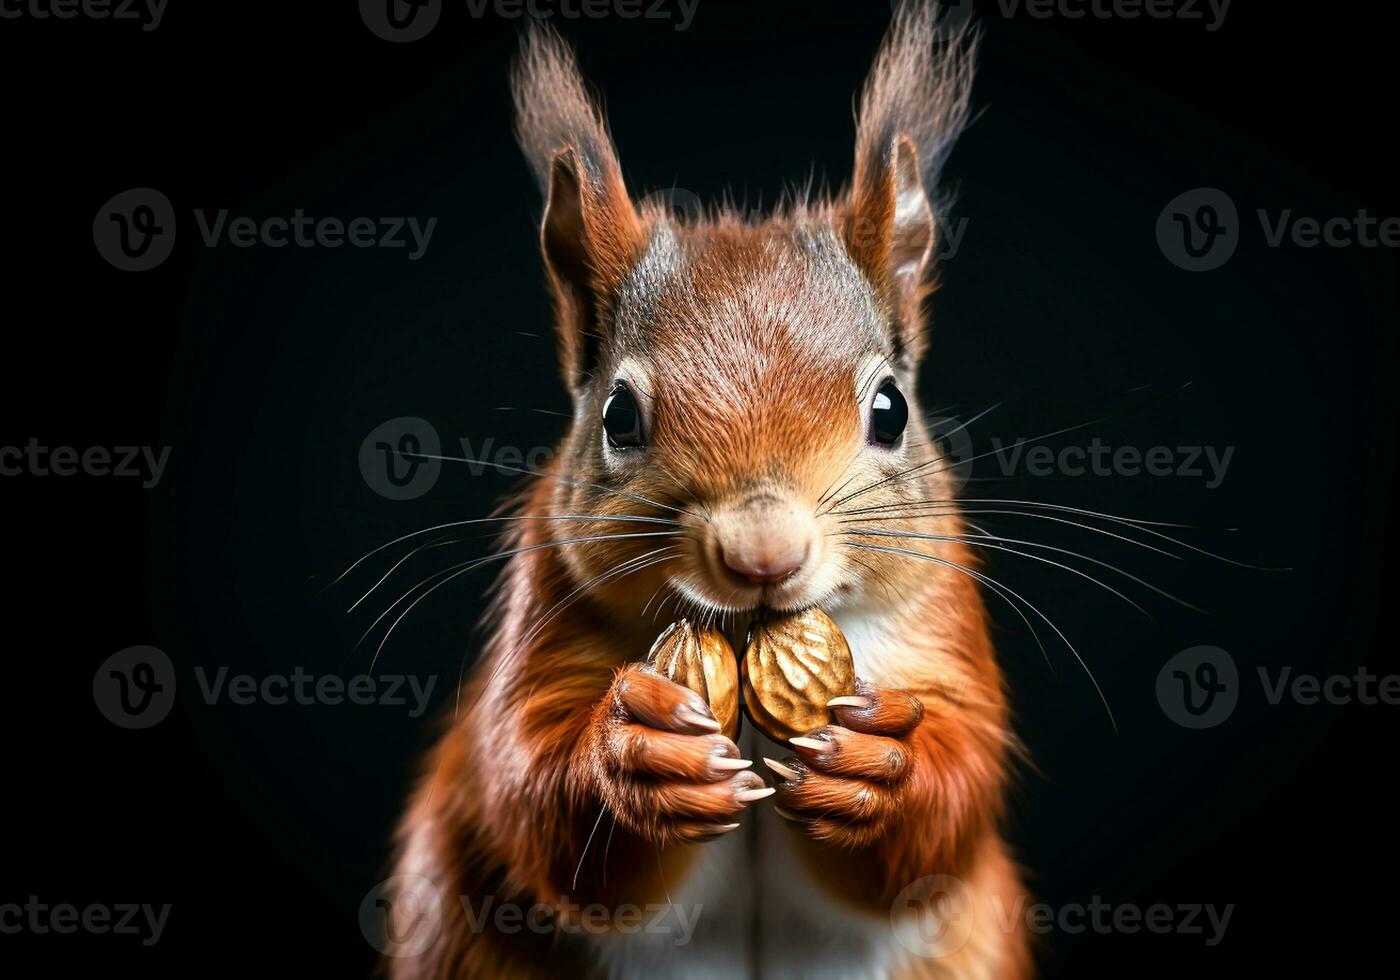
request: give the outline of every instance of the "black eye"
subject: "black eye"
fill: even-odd
[[[906,400],[893,381],[885,381],[877,391],[871,408],[871,427],[870,440],[874,443],[885,446],[893,446],[898,442],[908,422],[908,406]]]
[[[637,448],[645,445],[642,430],[641,414],[632,392],[625,384],[618,383],[613,388],[603,408],[603,425],[608,443],[616,449]]]

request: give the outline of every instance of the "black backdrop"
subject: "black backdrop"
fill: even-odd
[[[564,425],[534,232],[540,202],[510,136],[506,75],[520,23],[449,0],[435,30],[415,43],[390,44],[367,29],[352,3],[257,5],[172,2],[154,31],[122,20],[0,18],[6,167],[5,356],[0,445],[172,447],[162,479],[41,475],[33,465],[1,478],[7,563],[6,843],[0,902],[171,904],[169,923],[154,946],[121,934],[0,933],[4,957],[177,976],[273,971],[363,976],[375,958],[356,921],[361,899],[384,872],[389,834],[415,761],[473,651],[487,571],[460,577],[413,610],[384,648],[376,671],[435,683],[426,715],[395,705],[205,703],[194,673],[352,675],[364,670],[377,640],[354,642],[392,597],[432,570],[487,552],[484,536],[420,555],[350,616],[344,611],[407,547],[382,552],[347,582],[326,588],[348,561],[401,533],[487,513],[514,478],[446,463],[429,493],[404,501],[377,494],[356,460],[372,429],[405,415],[427,420],[448,452],[548,446]],[[1019,726],[1037,765],[1019,780],[1010,835],[1049,907],[1234,904],[1225,938],[1056,929],[1044,941],[1047,976],[1234,975],[1246,968],[1352,975],[1390,926],[1392,722],[1399,705],[1268,703],[1256,669],[1331,676],[1396,670],[1383,575],[1394,537],[1385,512],[1393,465],[1396,286],[1393,248],[1270,246],[1255,216],[1394,216],[1392,35],[1362,10],[1236,0],[1217,30],[1190,19],[1006,15],[987,3],[978,120],[950,160],[966,234],[947,264],[924,402],[964,418],[1001,402],[971,429],[976,450],[1096,419],[1051,446],[1206,447],[1234,453],[1218,487],[1200,476],[1004,474],[993,457],[978,461],[969,494],[1027,498],[1183,524],[1193,545],[1282,572],[1245,569],[1192,552],[1177,561],[1101,537],[990,519],[1003,533],[1084,549],[1204,608],[1194,613],[1120,578],[1151,619],[1076,576],[1000,553],[989,569],[1048,613],[1090,664],[1120,725],[1116,735],[1085,673],[1046,632],[1053,672],[1014,615],[995,609]],[[700,1],[692,21],[617,18],[558,20],[606,99],[631,184],[763,202],[811,172],[839,184],[851,164],[851,101],[888,18],[886,3]],[[193,213],[437,218],[427,249],[203,246]],[[149,272],[118,271],[94,248],[93,219],[114,194],[155,187],[172,202],[178,231],[170,257]],[[114,726],[94,703],[93,675],[112,653],[144,643],[170,655],[177,698],[168,718],[143,731]],[[1157,673],[1176,652],[1206,644],[1226,649],[1241,673],[1234,714],[1206,731],[1174,725],[1157,700]],[[1239,249],[1219,270],[1183,272],[1157,240],[1158,217],[1172,198],[1202,186],[1224,191],[1238,208]]]

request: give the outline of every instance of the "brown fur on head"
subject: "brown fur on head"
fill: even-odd
[[[947,487],[915,399],[916,370],[926,347],[923,301],[932,286],[939,170],[967,116],[975,37],[939,28],[933,4],[902,5],[862,95],[852,185],[837,198],[794,203],[757,222],[725,212],[681,223],[661,207],[633,205],[602,116],[588,97],[569,49],[549,30],[530,32],[514,78],[519,140],[548,197],[540,237],[555,301],[563,373],[574,400],[574,419],[560,458],[565,476],[552,498],[556,514],[680,518],[683,535],[664,563],[597,588],[628,610],[663,585],[709,612],[855,601],[879,586],[885,563],[872,553],[857,556],[840,545],[840,494],[877,484],[859,500],[864,506],[947,496]],[[590,582],[627,560],[658,552],[658,538],[570,546],[566,560],[578,583]],[[898,441],[886,446],[872,439],[872,403],[888,382],[908,401],[908,424]],[[604,409],[619,391],[640,413],[639,446],[609,439]],[[616,532],[620,526],[580,521],[569,536]],[[920,477],[894,478],[924,463]]]

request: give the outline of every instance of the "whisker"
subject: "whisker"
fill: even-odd
[[[1118,733],[1118,726],[1102,689],[1087,664],[1074,646],[1057,626],[1036,607],[1009,587],[1001,585],[1008,592],[1017,598],[1039,616],[1060,638],[1075,657],[1088,676],[1105,708],[1115,732]],[[928,561],[959,571],[985,584],[989,584],[989,578],[981,573],[955,562],[912,550],[856,543],[850,543],[851,547]]]
[[[624,534],[585,536],[546,542],[508,550],[451,566],[434,574],[409,590],[397,599],[375,620],[356,643],[357,648],[381,621],[416,590],[438,578],[443,579],[415,599],[390,628],[390,633],[413,607],[429,594],[455,577],[494,561],[512,557],[516,555],[571,544],[600,541],[630,540],[640,538],[676,536],[676,531],[659,532],[637,532]],[[375,653],[376,660],[389,636],[387,632]]]
[[[1063,428],[1035,437],[1030,437],[1020,440],[1008,447],[1002,447],[969,457],[967,460],[958,460],[954,465],[961,466],[968,465],[982,458],[1015,449],[1021,446],[1045,440],[1103,422],[1103,417]],[[901,479],[927,467],[947,461],[943,456],[939,456],[859,489],[839,499],[833,504],[833,508],[890,482]],[[928,476],[943,472],[953,467],[947,467],[924,474]],[[987,413],[983,411],[976,419]]]
[[[462,457],[454,457],[435,454],[413,453],[396,451],[396,455],[406,458],[414,458],[447,462],[460,462],[472,465],[490,466],[502,471],[553,479],[558,480],[572,486],[594,489],[676,513],[691,516],[695,516],[685,509],[665,504],[647,497],[597,483],[576,480],[564,475],[529,467],[517,467],[485,460]]]
[[[541,408],[533,407],[511,406],[496,406],[495,411],[515,411],[523,409],[534,413],[568,419],[572,419],[573,415],[569,413]]]
[[[1279,572],[1292,570],[1287,567],[1264,566],[1243,562],[1215,553],[1153,529],[1158,526],[1182,529],[1196,529],[1191,525],[1141,520],[1045,502],[990,498],[965,498],[962,503],[983,503],[1006,504],[1035,507],[1096,517],[1110,522],[1124,525],[1177,546],[1233,566],[1259,571]],[[958,502],[950,500],[928,500],[924,504],[957,506]],[[859,510],[834,513],[858,514]],[[1028,517],[1036,516],[1031,514],[1021,514]]]
[[[658,548],[627,560],[609,571],[600,574],[574,589],[547,611],[535,625],[530,628],[517,644],[516,650],[527,646],[549,623],[586,592],[607,580],[616,577],[623,577],[675,558],[680,557],[678,553],[666,555],[658,559],[654,557],[673,550],[675,545]]]
[[[409,539],[441,530],[485,523],[536,520],[564,520],[658,524],[671,527],[682,527],[682,523],[668,519],[635,515],[602,516],[567,514],[563,515],[507,515],[448,522],[403,535],[373,549],[347,567],[326,588],[330,588],[342,580],[367,559],[384,550]]]
[[[425,550],[450,544],[459,543],[462,539],[440,539],[440,540],[416,547],[397,561],[390,568],[378,581],[346,610],[347,614],[351,613],[382,584],[401,566],[410,559]]]
[[[1112,564],[1075,551],[1043,543],[1005,537],[998,535],[937,535],[897,530],[854,528],[843,532],[867,536],[900,538],[963,543],[971,546],[998,550],[1055,566],[1085,578],[1119,597],[1150,618],[1150,614],[1137,603],[1118,590],[1079,569],[1044,557],[1001,545],[988,543],[986,539],[1042,549],[1075,557],[1115,572],[1165,597],[1197,612],[1205,611]]]
[[[576,889],[578,878],[588,850],[601,823],[603,816],[609,811],[606,802],[600,810],[598,817],[587,839],[572,881],[571,890]]]
[[[1030,506],[1078,514],[1131,525],[1193,529],[1192,525],[1154,521],[1132,518],[1054,503],[1006,498],[928,498],[921,500],[892,503],[832,512],[837,514],[856,515],[897,507],[912,506],[960,506],[968,504],[992,504]]]
[[[1175,560],[1182,560],[1181,556],[1155,546],[1103,528],[1050,515],[1012,510],[978,508],[956,509],[947,511],[924,513],[891,513],[879,514],[866,518],[847,518],[837,523],[859,523],[872,519],[899,520],[912,520],[960,517],[967,515],[995,515],[1018,516],[1054,522],[1100,534],[1156,553]]]

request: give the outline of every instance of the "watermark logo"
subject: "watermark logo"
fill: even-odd
[[[362,19],[371,32],[382,39],[394,43],[406,43],[419,40],[428,35],[438,23],[442,8],[442,0],[360,0],[359,7]]]
[[[539,472],[557,452],[553,446],[537,445],[529,448],[497,443],[494,437],[486,437],[476,444],[468,436],[457,440],[462,455],[447,460],[443,457],[441,440],[435,428],[425,420],[411,415],[388,420],[373,429],[361,444],[358,456],[360,471],[367,485],[376,493],[393,500],[410,500],[423,496],[436,485],[444,462],[449,461],[465,475],[475,477],[491,474],[514,475]]]
[[[477,20],[490,16],[511,20],[527,17],[539,21],[619,18],[626,20],[641,19],[675,21],[673,31],[685,31],[693,22],[700,0],[462,0],[467,16]],[[360,0],[359,6],[362,19],[371,32],[382,39],[394,43],[405,43],[423,39],[436,27],[442,12],[442,0]]]
[[[1174,656],[1164,666],[1157,678],[1157,696],[1163,710],[1171,720],[1187,728],[1200,729],[1213,727],[1227,719],[1234,710],[1244,689],[1233,658],[1224,650],[1211,646],[1193,647]],[[1352,672],[1323,675],[1296,671],[1293,666],[1270,667],[1258,666],[1255,671],[1263,704],[1274,708],[1286,704],[1309,708],[1321,704],[1336,706],[1400,706],[1400,674],[1377,675],[1361,664]]]
[[[442,465],[440,439],[432,425],[422,418],[405,416],[390,420],[378,426],[367,435],[359,450],[359,467],[366,484],[378,494],[392,500],[411,500],[424,495],[436,484]]]
[[[495,895],[457,896],[460,924],[450,896],[421,874],[396,874],[373,886],[359,905],[359,921],[362,933],[373,948],[390,957],[417,957],[431,948],[443,931],[448,914],[452,912],[455,924],[477,936],[487,932],[507,936],[529,933],[540,936],[575,935],[645,935],[670,937],[673,947],[690,943],[704,906],[669,903],[622,903],[612,908],[602,903],[581,904],[564,897],[559,903],[499,901]]]
[[[1101,935],[1133,935],[1143,932],[1160,935],[1202,936],[1206,946],[1214,948],[1222,942],[1235,909],[1235,904],[1221,905],[1199,903],[1158,903],[1145,907],[1132,903],[1113,904],[1096,895],[1087,903],[1068,903],[1057,907],[1046,903],[1029,903],[1024,895],[1019,895],[1009,908],[1000,895],[993,895],[992,900],[999,928],[1007,933],[1015,932],[1021,922],[1034,935],[1047,935],[1056,931],[1069,935],[1089,933]]]
[[[1177,196],[1160,212],[1156,228],[1158,243],[1163,255],[1174,265],[1186,271],[1201,272],[1218,269],[1233,257],[1241,238],[1243,228],[1235,203],[1225,192],[1214,188],[1197,188]],[[1261,208],[1254,211],[1264,245],[1272,250],[1289,246],[1307,250],[1321,246],[1333,248],[1400,248],[1400,217],[1381,218],[1362,207],[1353,215],[1337,215],[1324,218],[1296,214],[1291,207],[1271,212]]]
[[[1170,658],[1159,672],[1156,683],[1157,700],[1169,719],[1185,728],[1199,730],[1215,727],[1229,718],[1235,709],[1240,695],[1240,682],[1237,667],[1232,657],[1222,648],[1202,645],[1185,650]]]
[[[932,875],[915,880],[899,892],[890,909],[891,925],[897,940],[904,949],[922,958],[943,958],[957,953],[969,942],[974,929],[974,903],[969,889],[960,879],[949,875]]]
[[[94,674],[92,689],[95,703],[105,717],[119,727],[129,729],[145,729],[159,723],[168,715],[175,701],[176,675],[171,659],[161,650],[152,646],[133,646],[117,652],[103,662]]]
[[[1229,195],[1219,189],[1203,187],[1184,192],[1169,202],[1159,215],[1156,227],[1157,241],[1164,256],[1177,267],[1190,272],[1212,271],[1225,264],[1235,253],[1240,239],[1240,224],[1236,207]]]
[[[420,955],[430,949],[442,931],[444,912],[443,896],[433,882],[423,876],[411,874],[397,874],[377,883],[366,895],[359,906],[359,922],[362,933],[371,946],[382,954],[393,957],[408,957]]]
[[[439,219],[395,216],[341,218],[308,216],[301,207],[289,214],[258,217],[232,214],[227,208],[212,212],[195,208],[193,215],[203,248],[227,246],[240,249],[259,247],[277,249],[288,247],[337,249],[342,247],[404,250],[408,261],[418,261],[426,252]],[[93,238],[100,256],[122,271],[147,271],[160,265],[171,255],[176,235],[176,213],[167,196],[151,188],[134,188],[114,196],[99,210],[93,224]]]
[[[124,271],[146,271],[162,264],[172,252],[176,231],[175,211],[169,199],[158,190],[143,187],[130,189],[114,196],[100,208],[94,220],[92,229],[95,246],[100,255],[113,266]]]
[[[1201,936],[1209,948],[1221,944],[1235,909],[1235,904],[1219,905],[1193,902],[1159,903],[1144,907],[1133,903],[1111,903],[1096,895],[1087,903],[1077,902],[1056,906],[1045,903],[1033,903],[1021,893],[1009,902],[1003,895],[990,895],[982,911],[984,928],[1009,935],[1024,931],[1043,936],[1058,931],[1067,934],[1132,935],[1144,932],[1159,935]],[[961,951],[972,937],[978,913],[970,890],[958,877],[935,875],[916,880],[899,893],[891,907],[891,921],[897,940],[908,952],[925,959],[945,958]]]
[[[211,671],[197,665],[193,670],[195,687],[205,706],[351,705],[406,708],[409,718],[419,718],[428,710],[438,675],[362,674],[347,677],[334,674],[314,674],[297,665],[288,673],[272,673],[259,676],[233,672],[226,665]],[[93,698],[100,712],[114,724],[127,729],[151,728],[167,717],[175,701],[178,677],[169,656],[153,646],[135,646],[119,651],[101,664],[93,676]]]
[[[998,0],[993,4],[975,4],[973,0],[938,0],[940,21],[947,27],[955,30],[969,25],[974,17],[974,7],[979,7],[982,15],[1011,19],[1023,15],[1036,21],[1057,18],[1067,20],[1098,19],[1177,21],[1204,24],[1206,33],[1214,33],[1221,28],[1233,0]],[[891,9],[897,11],[906,0],[890,0]]]

